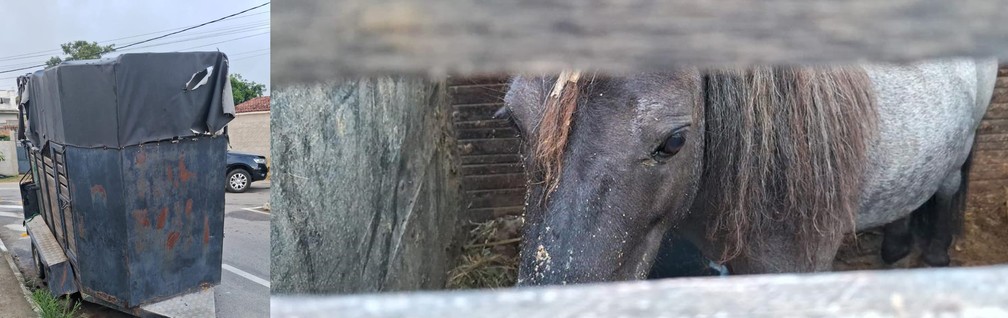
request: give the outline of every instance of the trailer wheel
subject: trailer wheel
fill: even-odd
[[[45,282],[45,274],[44,267],[36,248],[34,244],[31,245],[32,258],[36,268],[36,276],[41,282]]]
[[[245,192],[248,188],[251,182],[251,175],[246,170],[239,168],[230,171],[227,176],[227,190],[230,192],[240,193]]]

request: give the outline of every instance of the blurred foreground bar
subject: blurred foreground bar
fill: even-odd
[[[710,1],[680,0],[569,1],[555,0],[531,1],[418,0],[347,0],[339,1],[296,1],[274,8],[271,21],[284,27],[273,30],[272,82],[277,85],[371,75],[402,74],[437,76],[450,73],[549,72],[572,68],[620,72],[650,71],[680,65],[710,65],[781,63],[831,63],[861,61],[900,61],[949,56],[996,56],[1008,60],[1008,0],[889,0],[813,0],[809,1],[777,0],[756,1],[740,0]]]
[[[927,269],[744,276],[717,278],[678,279],[540,288],[525,288],[489,291],[424,292],[375,295],[334,296],[274,296],[271,300],[271,317],[321,317],[333,315],[346,318],[381,317],[427,317],[434,318],[505,317],[528,318],[595,317],[933,317],[1008,317],[1008,301],[1004,298],[1008,291],[1008,266],[989,267]]]

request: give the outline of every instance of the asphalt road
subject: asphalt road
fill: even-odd
[[[257,182],[245,193],[238,194],[230,193],[226,194],[222,275],[222,283],[215,288],[215,297],[217,316],[222,318],[233,317],[269,317],[270,246],[269,237],[269,213],[256,209],[268,201],[270,191],[268,182]],[[30,242],[24,229],[20,196],[17,183],[0,183],[0,238],[15,260],[23,275],[27,279],[35,276],[31,257]],[[93,317],[107,317],[126,316],[106,308],[91,304],[85,304],[85,315]]]

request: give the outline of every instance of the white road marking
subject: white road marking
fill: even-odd
[[[8,250],[2,241],[1,239],[0,241],[0,251],[5,252],[5,253],[9,251]]]
[[[8,224],[3,226],[13,231],[20,233],[25,233],[26,231],[26,227],[21,224]]]
[[[256,210],[259,208],[242,208],[242,210],[258,213],[266,215],[270,215],[270,213],[261,211],[262,210]]]
[[[21,210],[24,208],[20,205],[0,205],[0,208],[12,209],[16,209]]]
[[[270,288],[270,282],[267,280],[254,275],[236,268],[230,265],[221,263],[222,269],[223,269],[243,277],[268,288]]]
[[[11,212],[0,211],[0,216],[4,217],[17,218],[24,218],[23,213],[19,213]]]

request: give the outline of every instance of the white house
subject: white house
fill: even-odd
[[[0,90],[0,136],[7,136],[6,140],[0,140],[0,154],[4,158],[0,163],[0,175],[16,175],[18,172],[18,163],[15,142],[16,136],[18,110],[15,104],[17,93],[15,90]]]
[[[17,124],[17,116],[18,112],[17,105],[14,105],[17,94],[16,90],[0,90],[0,126],[4,126],[13,125],[15,128]],[[6,132],[0,132],[0,134],[6,134]]]

